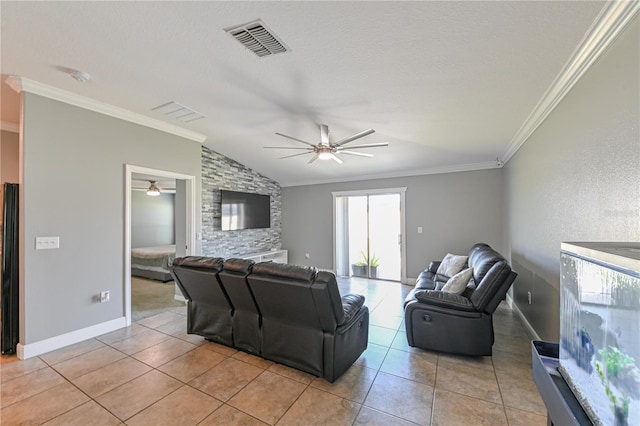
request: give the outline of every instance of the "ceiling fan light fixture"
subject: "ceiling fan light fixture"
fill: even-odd
[[[149,181],[150,183],[150,185],[146,193],[147,195],[152,196],[159,196],[161,193],[160,189],[156,186],[156,181]]]
[[[370,148],[388,146],[388,143],[375,143],[351,146],[347,147],[346,145],[358,139],[375,132],[372,128],[358,133],[332,144],[329,138],[329,130],[326,124],[319,125],[321,135],[319,143],[313,144],[307,141],[280,133],[275,134],[306,145],[308,147],[266,147],[264,148],[305,150],[306,152],[284,156],[282,159],[308,154],[314,154],[312,158],[306,163],[310,164],[318,160],[332,160],[339,164],[344,162],[337,156],[343,154],[371,158],[372,154],[353,151],[346,148]]]

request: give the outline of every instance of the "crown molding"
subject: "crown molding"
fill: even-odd
[[[16,76],[9,76],[5,82],[16,92],[27,92],[52,99],[82,108],[151,128],[201,143],[205,141],[207,137],[204,135],[181,127],[118,107],[60,89],[22,77]]]
[[[622,1],[614,0],[608,2],[594,21],[568,61],[513,138],[501,159],[505,163],[510,159],[535,131],[555,108],[587,70],[593,65],[614,41],[640,10],[640,2],[636,0],[630,1]]]
[[[337,183],[381,179],[418,176],[425,175],[450,173],[459,172],[483,170],[501,168],[503,167],[498,165],[495,160],[490,162],[475,163],[438,167],[397,172],[381,173],[373,175],[366,175],[349,178],[342,178],[322,180],[316,180],[288,182],[280,183],[280,187],[289,187],[311,185]]]
[[[19,133],[19,124],[10,122],[0,121],[0,130],[16,133]]]

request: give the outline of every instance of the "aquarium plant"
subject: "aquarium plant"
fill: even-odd
[[[635,360],[631,357],[622,352],[618,348],[611,346],[606,347],[597,351],[602,359],[602,363],[596,362],[596,369],[601,382],[605,389],[605,392],[611,404],[611,406],[617,426],[624,426],[628,425],[630,397],[624,389],[629,387],[623,385],[627,378],[628,367],[634,368]],[[612,385],[619,390],[615,393]],[[633,384],[630,389],[633,390]]]

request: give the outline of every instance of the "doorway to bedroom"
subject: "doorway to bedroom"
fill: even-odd
[[[194,194],[195,177],[127,165],[126,230],[125,299],[127,324],[168,311],[184,314],[185,302],[168,269],[174,258],[191,254],[196,239],[190,238],[194,215]]]

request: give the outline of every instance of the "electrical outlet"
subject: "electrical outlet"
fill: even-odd
[[[305,257],[306,259],[310,259],[310,253],[306,252],[308,253],[305,253]]]
[[[105,303],[110,301],[110,292],[108,291],[102,291],[100,294],[100,303]]]
[[[532,303],[532,294],[529,290],[529,292],[527,292],[527,296],[528,304],[531,305]]]

